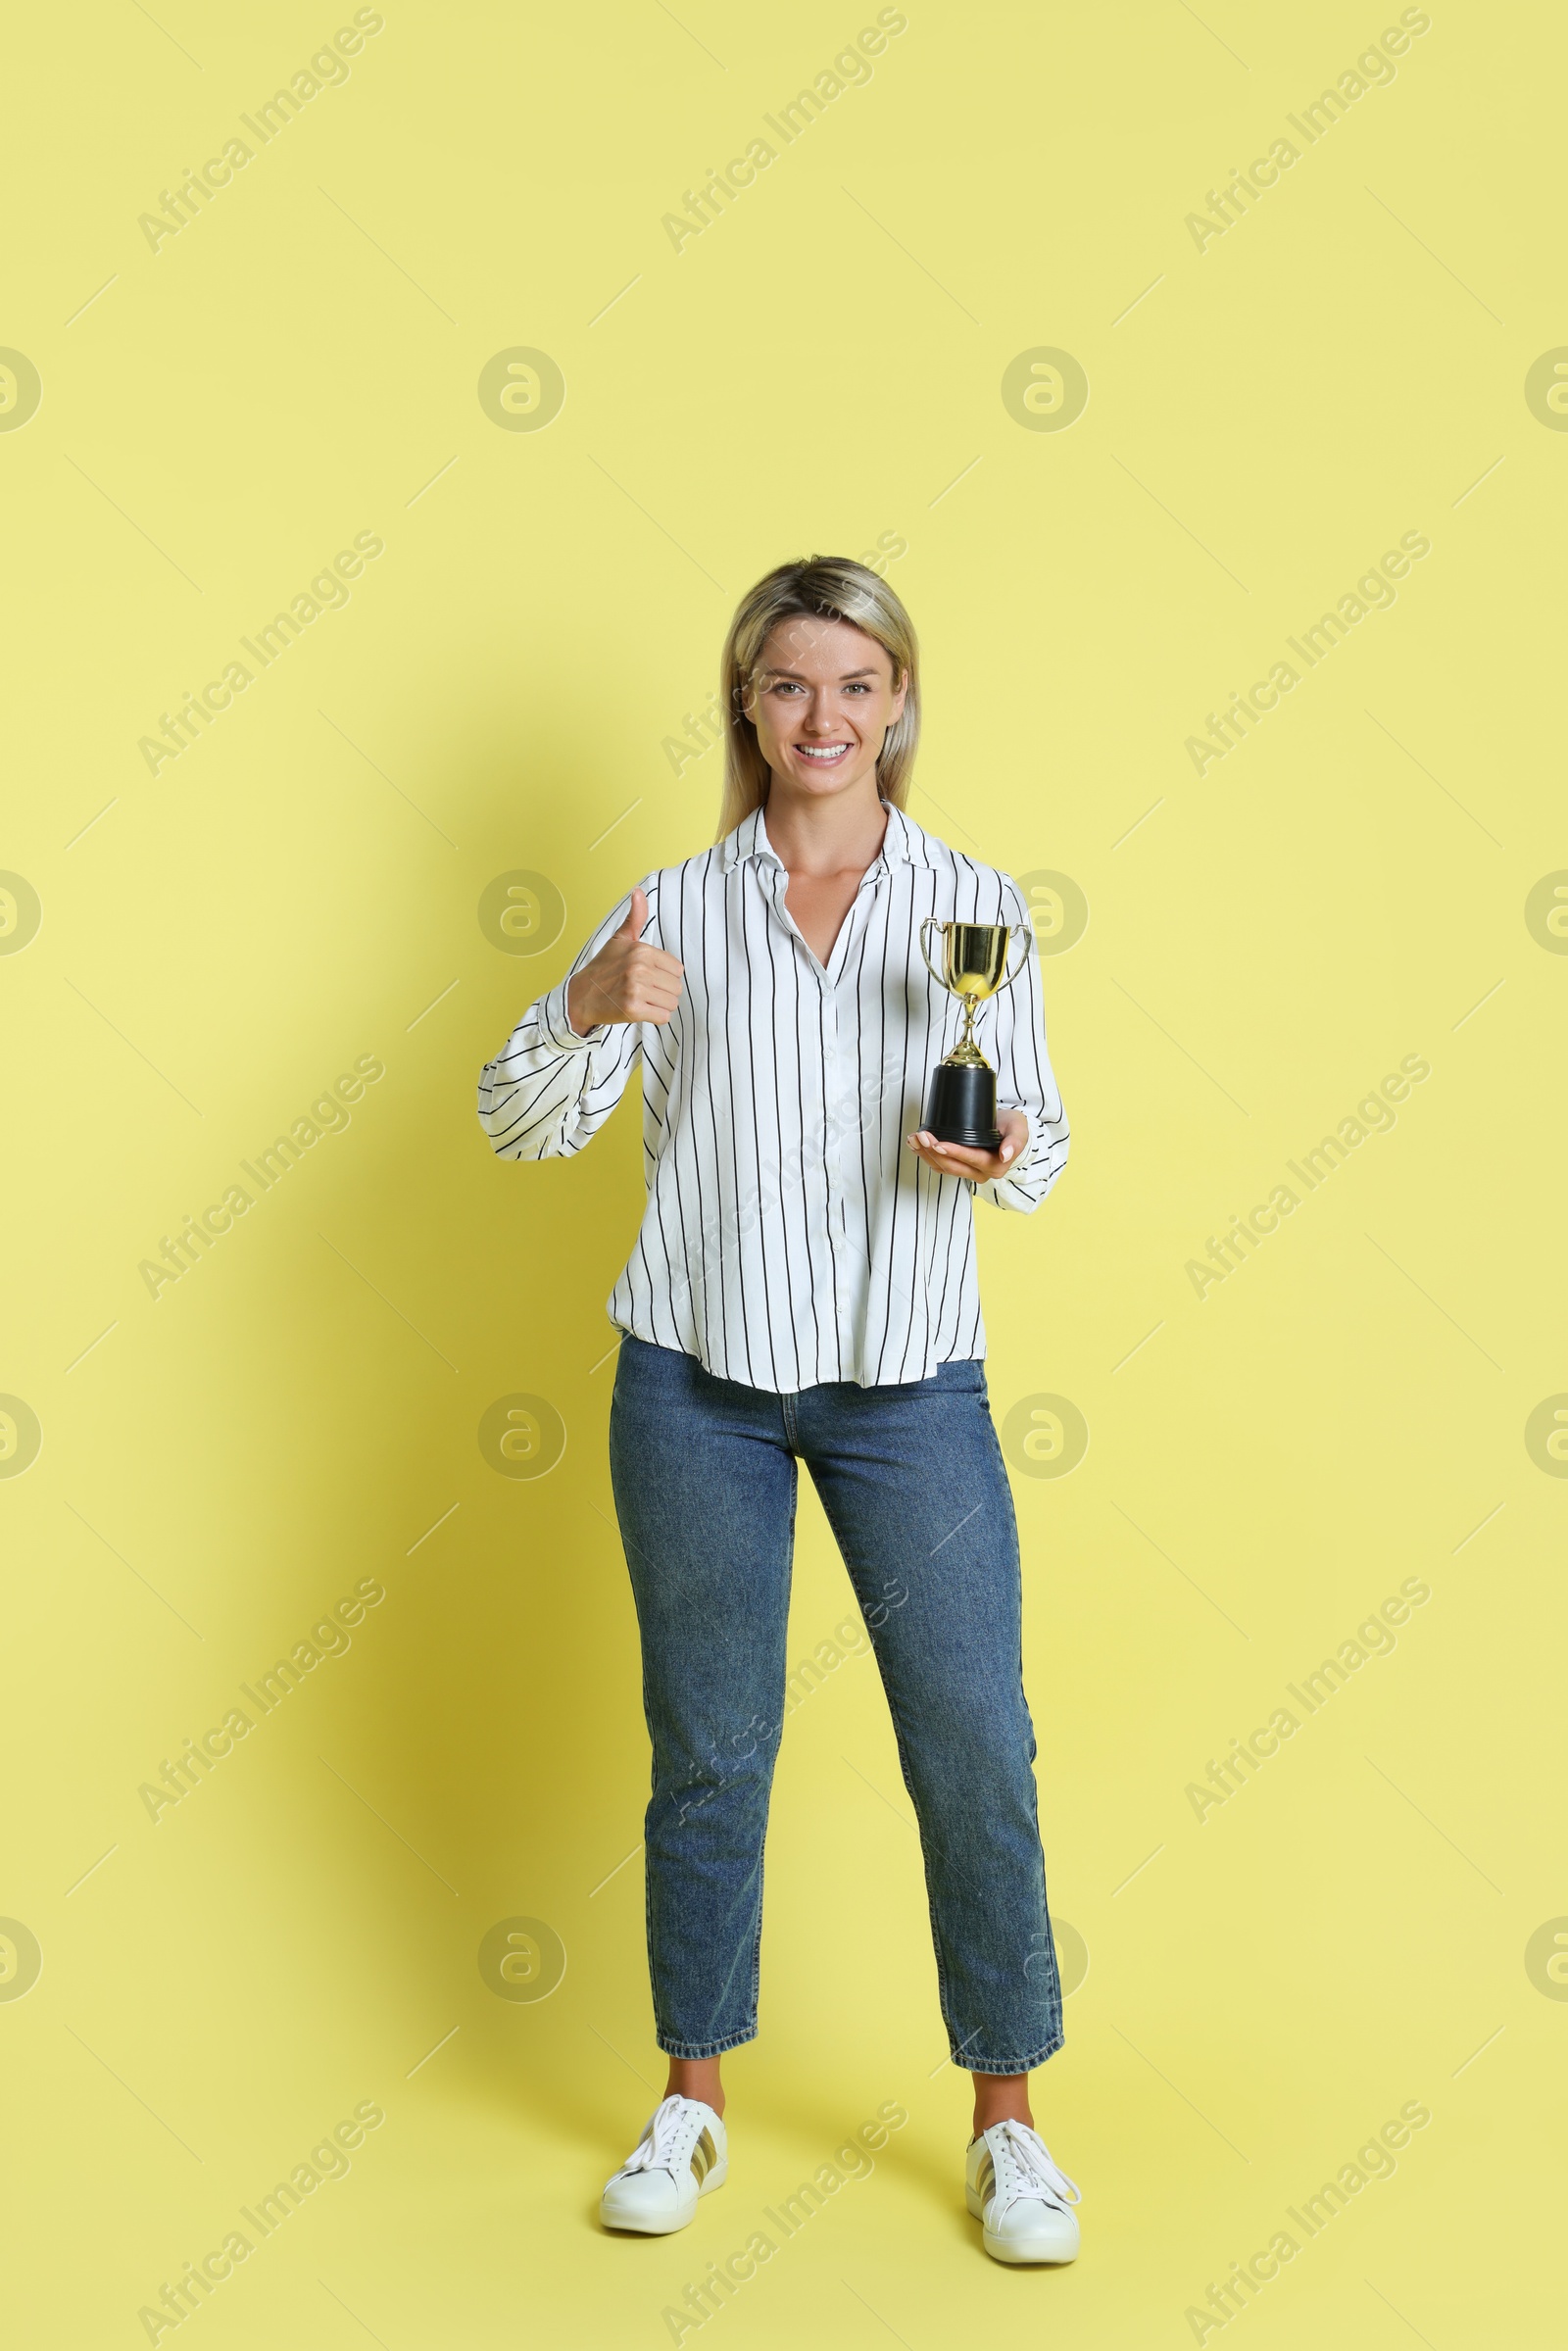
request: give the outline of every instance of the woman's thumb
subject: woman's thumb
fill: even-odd
[[[633,889],[628,916],[622,927],[622,934],[635,940],[639,938],[648,918],[648,903],[644,892],[639,885]]]

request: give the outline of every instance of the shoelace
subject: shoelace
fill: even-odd
[[[1021,2183],[1024,2193],[1044,2194],[1053,2201],[1075,2203],[1081,2201],[1081,2192],[1076,2183],[1056,2165],[1037,2133],[1030,2128],[1007,2118],[996,2129],[1022,2178]]]
[[[662,2102],[647,2126],[642,2140],[621,2169],[621,2177],[643,2170],[665,2169],[674,2172],[677,2167],[679,2142],[689,2123],[681,2111],[694,2103],[676,2094],[672,2094]]]

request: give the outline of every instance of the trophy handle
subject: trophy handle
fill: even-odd
[[[932,963],[925,942],[927,931],[933,928],[940,930],[945,927],[939,918],[932,916],[924,919],[919,926],[918,942],[921,955],[932,977],[946,990],[947,984],[944,974]]]
[[[1024,952],[1015,970],[1005,973],[997,992],[1001,993],[1002,989],[1011,985],[1020,977],[1032,951],[1031,935],[1028,925],[1009,926],[1009,956],[1012,939],[1015,935],[1023,941]]]

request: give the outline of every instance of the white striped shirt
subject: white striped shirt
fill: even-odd
[[[757,811],[714,848],[644,879],[650,916],[642,935],[683,963],[681,1000],[668,1024],[604,1024],[579,1037],[567,1020],[566,978],[530,1006],[478,1084],[479,1120],[502,1158],[565,1157],[584,1148],[612,1112],[641,1057],[647,1207],[637,1244],[608,1302],[612,1322],[650,1343],[694,1354],[710,1373],[755,1388],[787,1394],[824,1381],[878,1386],[927,1378],[945,1360],[984,1356],[971,1204],[976,1190],[1004,1208],[1032,1211],[1062,1170],[1069,1135],[1046,1048],[1039,968],[1031,932],[1020,978],[980,1008],[977,1038],[998,1074],[999,1104],[1025,1112],[1029,1138],[1004,1178],[983,1185],[933,1172],[905,1144],[920,1122],[929,1072],[957,1040],[961,1007],[928,973],[917,947],[922,918],[1030,926],[1022,896],[1011,878],[959,855],[890,806],[883,848],[864,875],[824,969],[785,907],[788,875]],[[600,925],[571,968],[577,972],[627,919],[629,893]]]

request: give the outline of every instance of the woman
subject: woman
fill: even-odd
[[[858,563],[818,558],[774,569],[741,601],[724,649],[725,800],[716,847],[646,878],[603,922],[563,983],[532,1004],[479,1085],[480,1121],[502,1157],[568,1156],[598,1132],[642,1057],[648,1210],[609,1309],[622,1333],[609,1434],[613,1488],[640,1625],[654,1786],[646,1819],[647,1930],[658,2042],[670,2061],[665,2096],[601,2202],[606,2227],[655,2234],[681,2228],[727,2174],[721,2053],[756,2036],[764,1826],[783,1706],[797,1460],[808,1464],[868,1625],[920,1827],[943,2015],[954,2062],[973,2073],[975,2099],[964,2190],[989,2253],[1005,2262],[1070,2261],[1078,2247],[1077,2191],[1032,2127],[1027,2076],[1061,2044],[1060,1998],[1037,1823],[1033,1731],[1021,1684],[1020,1575],[1012,1503],[987,1403],[970,1199],[1032,1211],[1061,1172],[1068,1133],[1045,1048],[1037,959],[981,1012],[980,1041],[999,1074],[999,1150],[960,1149],[914,1130],[927,1074],[956,1039],[958,1004],[932,981],[916,948],[924,917],[1028,927],[1016,884],[927,835],[905,811],[920,718],[916,636],[899,597]]]

